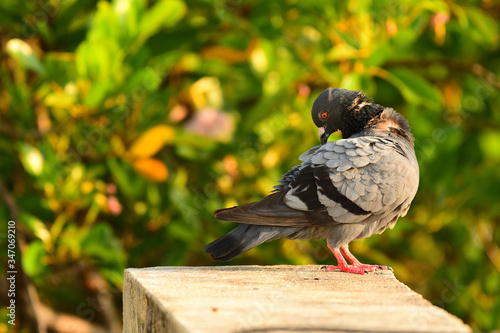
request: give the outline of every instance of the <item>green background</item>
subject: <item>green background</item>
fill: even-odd
[[[421,174],[420,188],[408,215],[391,230],[351,244],[351,249],[361,261],[393,266],[397,278],[438,306],[460,317],[476,331],[488,331],[500,328],[500,217],[499,1],[306,1],[199,1],[94,0],[8,1],[0,2],[0,221],[16,220],[17,227],[18,300],[24,299],[25,312],[18,309],[18,331],[29,332],[38,324],[56,330],[53,318],[60,318],[80,329],[86,323],[110,331],[120,331],[123,268],[168,265],[214,265],[202,247],[235,226],[212,218],[215,209],[259,199],[266,195],[283,173],[297,164],[299,154],[320,142],[309,114],[313,100],[327,87],[361,89],[379,104],[395,108],[411,122]],[[265,244],[233,260],[230,264],[335,264],[323,241],[279,241]],[[0,274],[5,282],[8,225],[1,221]],[[11,330],[4,307],[0,312],[0,332]],[[0,300],[7,301],[7,285],[2,281]]]

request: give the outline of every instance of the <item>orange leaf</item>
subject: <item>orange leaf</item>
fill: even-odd
[[[394,36],[397,34],[398,30],[398,28],[396,22],[391,18],[386,21],[386,29],[389,36]]]
[[[231,47],[223,46],[210,46],[202,49],[201,53],[204,57],[209,58],[215,58],[222,59],[230,63],[234,63],[243,62],[247,60],[249,56],[247,52],[236,49]]]
[[[155,182],[161,182],[166,180],[168,176],[168,170],[164,163],[158,159],[148,158],[143,158],[145,159],[140,159],[133,162],[133,166],[136,172],[148,180]]]
[[[145,158],[150,157],[157,153],[163,146],[171,141],[173,137],[175,132],[173,128],[169,126],[165,125],[158,125],[151,128],[141,135],[132,145],[129,150],[129,152],[133,157],[140,158]]]

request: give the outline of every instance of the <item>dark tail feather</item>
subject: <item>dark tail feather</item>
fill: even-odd
[[[229,261],[242,253],[267,241],[287,236],[287,235],[292,233],[294,228],[263,226],[256,225],[242,224],[224,236],[212,242],[204,247],[205,251],[215,260],[222,261]]]
[[[257,202],[249,203],[234,207],[216,210],[214,213],[215,218],[226,221],[256,225],[261,225],[287,227],[302,227],[311,225],[310,219],[301,211],[296,210],[289,207],[284,203],[283,198],[287,191],[282,191],[273,193]]]

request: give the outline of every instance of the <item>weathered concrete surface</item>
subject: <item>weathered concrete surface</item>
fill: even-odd
[[[124,295],[124,332],[340,332],[471,332],[470,328],[455,317],[430,303],[398,281],[391,272],[379,272],[362,275],[323,271],[317,266],[215,266],[211,267],[160,267],[140,269],[129,269],[125,270]]]

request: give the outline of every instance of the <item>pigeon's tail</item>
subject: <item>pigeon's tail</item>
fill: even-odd
[[[205,251],[215,260],[222,261],[228,261],[234,258],[244,252],[265,242],[275,239],[287,236],[293,232],[295,228],[264,226],[244,224],[241,224],[226,235],[212,242],[204,247]]]

